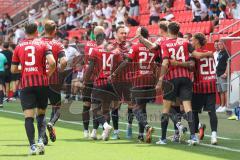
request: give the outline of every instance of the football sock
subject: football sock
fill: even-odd
[[[161,119],[161,123],[162,135],[161,139],[164,140],[166,139],[167,130],[169,119],[169,114],[165,113],[163,113]]]
[[[115,110],[112,110],[111,114],[113,125],[114,130],[118,130],[118,126],[119,118],[118,109],[113,109]]]
[[[25,128],[28,139],[30,146],[34,144],[35,144],[35,130],[33,122],[34,122],[34,118],[30,117],[26,117],[28,118],[25,118]]]
[[[83,106],[82,119],[83,120],[84,130],[88,130],[90,118],[90,111],[89,113],[90,109],[90,106]]]
[[[38,138],[41,139],[44,137],[46,130],[46,121],[45,114],[40,114],[42,115],[38,115],[36,118],[37,122],[38,134]]]

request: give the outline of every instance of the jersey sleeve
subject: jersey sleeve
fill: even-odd
[[[168,49],[166,45],[164,44],[161,45],[162,59],[170,59],[170,54]]]
[[[95,49],[93,49],[91,53],[88,57],[88,60],[91,61],[95,61],[96,59],[97,54],[97,50]]]
[[[44,49],[45,47],[44,54],[46,56],[50,54],[52,54],[52,46],[47,43],[44,43]]]
[[[60,44],[59,42],[58,47],[58,58],[60,59],[64,57],[65,57],[65,53],[63,44]]]
[[[137,47],[133,46],[129,49],[128,55],[127,59],[128,58],[132,60],[134,60],[136,57],[136,48]]]
[[[16,47],[13,53],[12,60],[12,64],[15,65],[19,65],[20,63],[19,55],[19,51],[18,47]]]

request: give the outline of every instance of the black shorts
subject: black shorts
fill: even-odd
[[[8,70],[6,70],[5,73],[5,80],[4,78],[5,83],[10,83],[11,81],[11,72]]]
[[[61,92],[60,88],[61,90],[61,85],[55,84],[57,85],[49,85],[48,92],[48,98],[51,104],[51,105],[56,106],[60,106],[61,104]]]
[[[168,100],[173,102],[177,102],[176,101],[177,96],[181,101],[191,101],[192,97],[192,82],[191,80],[187,78],[182,78],[176,78],[165,82],[168,85],[164,85],[164,82],[163,84],[163,93],[164,91],[163,99]]]
[[[111,103],[113,101],[118,101],[119,99],[119,98],[115,92],[113,88],[112,84],[106,84],[108,85],[98,86],[94,86],[92,90],[92,103],[96,104],[103,103]]]
[[[125,102],[130,102],[131,100],[131,91],[130,91],[132,87],[132,83],[128,82],[120,82],[118,83],[113,83],[113,87],[115,91],[119,98],[119,100],[123,100]]]
[[[147,104],[147,103],[155,101],[156,93],[155,86],[150,86],[152,87],[148,86],[150,87],[140,87],[134,88],[134,86],[131,90],[131,96],[133,104],[141,105],[143,104]]]
[[[19,73],[15,73],[17,74],[12,74],[11,76],[11,80],[14,81],[20,80],[21,78],[21,74]]]
[[[22,89],[20,94],[20,98],[23,111],[27,109],[32,109],[37,108],[42,109],[46,109],[48,104],[48,87],[46,86],[40,86],[36,87],[27,87]]]
[[[202,110],[210,112],[215,111],[216,99],[216,95],[215,93],[203,94],[195,94],[194,92],[192,99],[192,110],[194,111],[201,112]]]
[[[86,83],[84,90],[83,88],[82,94],[83,102],[91,102],[91,97],[93,86],[93,84],[91,83],[87,84]]]
[[[0,84],[3,85],[5,84],[5,72],[1,71],[0,72]]]

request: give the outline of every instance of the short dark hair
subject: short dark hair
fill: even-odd
[[[183,35],[186,35],[191,38],[192,38],[192,34],[190,33],[186,33]]]
[[[10,46],[12,49],[13,51],[15,49],[17,45],[13,43],[11,43]]]
[[[183,33],[182,32],[178,32],[178,36],[179,38],[183,38]]]
[[[218,43],[219,41],[220,40],[215,40],[214,43]]]
[[[148,38],[149,37],[149,33],[147,29],[148,28],[142,27],[141,28],[141,34],[144,38]]]
[[[50,34],[53,33],[54,30],[55,32],[56,28],[56,23],[54,21],[50,20],[46,22],[44,26],[45,32]]]
[[[9,42],[4,42],[3,44],[3,48],[6,49],[10,48],[9,47]]]
[[[124,28],[126,27],[124,25],[120,25],[116,28],[116,32],[120,31],[119,30],[119,29]]]
[[[166,21],[160,21],[159,24],[159,28],[166,32],[167,32],[168,28]]]
[[[30,35],[34,34],[37,30],[37,24],[35,23],[27,23],[24,28],[25,28],[25,33],[29,35]]]
[[[180,29],[180,25],[176,22],[170,22],[168,25],[168,31],[169,33],[174,35],[178,35],[178,33]]]
[[[205,35],[202,33],[196,33],[196,35],[195,33],[193,37],[198,40],[199,44],[202,46],[204,46],[207,42]]]
[[[222,11],[226,11],[226,5],[222,4],[219,6]]]

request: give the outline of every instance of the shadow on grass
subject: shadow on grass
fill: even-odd
[[[30,155],[26,154],[0,154],[0,157],[28,157]]]
[[[26,140],[21,140],[17,139],[19,140],[9,139],[3,139],[1,140],[0,138],[0,143],[1,141],[3,142],[7,141],[6,142],[10,141],[13,142],[24,141]]]
[[[2,145],[0,146],[13,147],[26,147],[30,145],[26,144],[8,144],[6,145]]]

